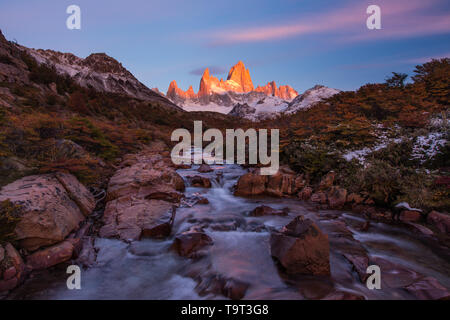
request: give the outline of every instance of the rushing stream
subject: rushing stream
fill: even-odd
[[[96,238],[95,246],[98,250],[97,265],[82,271],[82,290],[68,290],[66,286],[67,275],[62,267],[36,274],[7,298],[16,299],[225,299],[221,294],[202,292],[198,285],[198,278],[216,275],[249,283],[244,299],[317,299],[337,290],[342,290],[364,296],[368,299],[393,299],[412,298],[405,290],[384,287],[380,290],[370,290],[361,282],[349,263],[341,254],[363,247],[371,257],[381,257],[406,269],[402,271],[393,269],[383,275],[392,281],[402,281],[403,276],[408,277],[406,270],[413,270],[421,274],[435,278],[445,287],[450,288],[450,263],[447,258],[432,250],[404,227],[372,222],[369,231],[360,231],[365,220],[359,215],[343,211],[317,210],[314,205],[294,199],[258,198],[250,199],[233,196],[232,188],[245,170],[238,165],[212,166],[214,172],[202,174],[210,178],[214,186],[210,189],[187,187],[186,197],[199,193],[211,203],[178,208],[171,237],[165,240],[143,240],[129,244],[118,240]],[[331,264],[331,277],[287,277],[280,272],[270,254],[269,238],[271,229],[279,229],[300,214],[314,220],[330,238]],[[175,234],[199,225],[203,226],[205,231],[215,242],[208,249],[208,255],[199,259],[189,259],[180,257],[170,248]],[[251,217],[247,214],[262,203],[276,209],[289,208],[289,216],[283,217],[277,216]],[[200,174],[194,168],[178,171],[183,177]]]

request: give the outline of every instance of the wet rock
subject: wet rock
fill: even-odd
[[[74,247],[71,241],[67,240],[52,246],[48,248],[40,250],[34,253],[27,257],[27,266],[34,270],[46,269],[48,268],[67,261],[71,259],[73,255],[74,251]]]
[[[326,190],[328,189],[333,185],[335,178],[336,175],[334,171],[331,171],[323,177],[320,182],[319,186],[319,190]]]
[[[303,216],[298,216],[287,225],[279,232],[272,233],[270,240],[272,256],[276,258],[288,273],[295,274],[330,275],[329,248],[328,236],[322,233],[315,223],[309,219],[304,219]]]
[[[211,172],[214,170],[207,164],[201,164],[199,168],[196,170],[201,173],[206,173]]]
[[[325,192],[319,192],[312,194],[312,195],[310,199],[313,202],[321,204],[326,204],[327,202],[327,196]]]
[[[125,196],[107,203],[103,217],[104,226],[100,229],[99,233],[101,237],[114,238],[118,238],[124,240],[138,240],[142,237],[154,237],[158,238],[170,235],[171,229],[176,211],[172,203],[160,200],[137,199],[131,196]]]
[[[425,277],[405,287],[405,290],[414,296],[418,299],[423,300],[436,300],[443,299],[447,300],[450,299],[450,292],[444,287],[435,279],[430,277]]]
[[[252,211],[251,211],[249,215],[254,217],[258,217],[272,215],[283,216],[287,216],[288,214],[288,209],[286,208],[282,210],[277,210],[270,207],[268,206],[262,205],[257,207]]]
[[[73,176],[68,174],[48,174],[42,175],[30,176],[23,178],[3,187],[0,191],[0,201],[8,199],[14,204],[21,206],[20,220],[17,225],[15,230],[20,247],[33,251],[41,247],[51,245],[63,241],[69,233],[78,228],[80,223],[85,219],[85,215],[90,214],[95,204],[93,197],[85,187],[79,183],[77,179]]]
[[[306,200],[305,201],[310,199],[312,195],[313,191],[314,190],[310,187],[305,187],[298,193],[298,197],[302,200]]]
[[[435,227],[437,229],[442,233],[450,233],[450,215],[437,212],[438,211],[433,211],[428,214],[427,218],[427,222],[431,225]]]
[[[420,212],[416,211],[413,211],[405,210],[401,212],[399,217],[400,221],[407,222],[419,222],[421,219],[422,221],[422,215]]]
[[[200,197],[197,202],[197,204],[208,204],[210,203],[208,199],[203,197]]]
[[[290,195],[294,194],[296,190],[295,185],[295,175],[291,173],[286,173],[280,170],[274,175],[270,175],[267,179],[268,181],[266,187],[265,194],[272,196],[281,197],[284,195]]]
[[[155,192],[163,192],[184,191],[184,182],[180,175],[173,168],[169,166],[169,162],[165,160],[157,155],[135,155],[134,158],[131,156],[125,160],[134,164],[127,166],[117,171],[109,182],[107,194],[107,202],[124,196],[128,196],[132,195],[139,198],[143,198]]]
[[[94,238],[92,237],[86,237],[82,239],[82,249],[77,258],[77,263],[83,266],[84,267],[91,267],[95,264],[96,260],[97,253],[94,244]]]
[[[0,250],[3,250],[3,259],[0,259],[0,292],[5,292],[13,289],[22,282],[25,277],[26,268],[21,256],[17,251],[9,242],[4,245],[0,245]]]
[[[192,177],[188,177],[192,186],[195,187],[207,188],[211,188],[212,185],[210,179],[206,177],[198,176],[194,176]]]
[[[186,232],[176,236],[173,245],[173,247],[177,252],[180,256],[192,258],[199,254],[199,251],[204,248],[213,244],[213,240],[206,234],[202,232]]]
[[[344,206],[346,202],[347,194],[347,190],[339,187],[334,186],[336,187],[331,187],[327,194],[329,208],[334,209],[342,209]]]
[[[197,289],[201,295],[212,294],[220,294],[230,299],[235,300],[240,300],[244,298],[247,291],[250,285],[243,281],[227,277],[220,275],[213,275],[215,276],[204,277],[201,281],[197,286]]]
[[[367,269],[369,264],[369,258],[365,255],[345,254],[344,255],[344,256],[349,262],[357,273],[361,282],[364,283],[366,282],[368,276],[369,276],[366,272]]]
[[[236,196],[253,196],[265,194],[264,193],[266,189],[267,176],[262,176],[258,174],[254,173],[247,173],[239,178],[236,188],[235,193]]]

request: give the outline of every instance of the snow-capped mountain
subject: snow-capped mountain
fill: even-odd
[[[196,94],[191,85],[187,91],[180,89],[175,81],[171,82],[166,95],[170,100],[179,105],[188,111],[215,111],[225,113],[229,113],[236,104],[253,104],[267,97],[275,98],[276,104],[286,103],[296,97],[299,94],[293,88],[287,85],[278,87],[274,81],[270,82],[266,85],[255,88],[252,81],[249,70],[241,60],[231,68],[228,74],[227,80],[219,79],[211,75],[208,68],[206,68],[200,81],[199,90]]]
[[[288,106],[284,111],[284,112],[289,114],[294,113],[300,110],[309,108],[316,103],[324,99],[329,98],[334,95],[340,92],[340,90],[335,89],[327,87],[321,85],[317,85],[307,90],[302,94],[297,96],[295,99],[290,102]]]
[[[56,71],[61,74],[68,75],[81,86],[95,89],[96,91],[123,94],[142,100],[156,101],[168,106],[179,109],[177,106],[161,95],[147,87],[138,80],[118,61],[104,53],[95,53],[90,55],[84,59],[78,57],[71,53],[64,53],[52,50],[32,49],[17,45],[22,50],[24,50],[36,60],[40,64],[44,63],[55,67]]]

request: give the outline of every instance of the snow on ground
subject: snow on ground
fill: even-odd
[[[431,132],[427,135],[418,136],[416,142],[413,147],[412,155],[414,159],[419,159],[423,162],[435,156],[441,146],[443,146],[447,143],[447,139],[445,139],[444,134],[439,132]]]

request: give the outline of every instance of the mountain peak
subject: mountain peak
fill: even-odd
[[[239,87],[237,92],[246,92],[253,91],[254,87],[250,76],[249,69],[246,69],[244,63],[240,60],[239,62],[230,69],[227,79],[227,81],[234,81]]]

